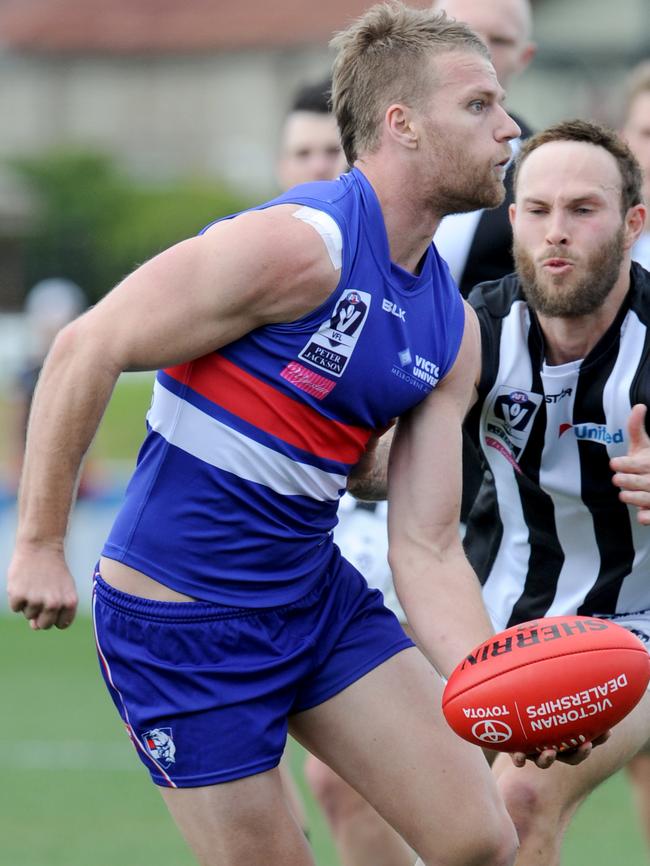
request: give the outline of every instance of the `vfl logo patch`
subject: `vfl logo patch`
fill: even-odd
[[[612,433],[605,425],[586,422],[587,423],[577,424],[564,423],[559,426],[558,438],[562,437],[567,431],[572,430],[577,440],[587,440],[606,445],[613,444],[619,444],[624,442],[624,435],[622,427]]]
[[[544,399],[542,395],[505,385],[499,388],[486,416],[486,425],[487,431],[486,444],[500,451],[518,469],[517,461],[527,444],[535,416]]]
[[[159,763],[166,769],[175,763],[175,756],[176,750],[171,727],[152,729],[142,735],[142,739],[146,750],[151,756],[155,760]]]
[[[337,303],[331,318],[322,323],[318,331],[310,337],[307,343],[298,356],[301,360],[326,372],[337,377],[342,375],[349,361],[367,318],[371,300],[371,294],[355,290],[346,290]]]

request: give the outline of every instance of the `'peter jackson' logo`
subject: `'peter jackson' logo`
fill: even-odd
[[[317,332],[311,336],[298,356],[301,360],[339,378],[343,373],[353,352],[367,318],[371,300],[370,293],[349,289],[344,291],[336,305],[330,318],[322,322]]]

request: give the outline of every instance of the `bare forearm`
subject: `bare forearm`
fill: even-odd
[[[493,633],[493,628],[483,603],[479,582],[462,553],[445,563],[415,558],[404,566],[394,565],[396,589],[410,625],[423,652],[441,674],[446,677],[470,650]]]
[[[115,384],[117,373],[91,343],[73,329],[58,338],[44,367],[34,399],[30,418],[24,464],[19,497],[19,522],[17,544],[62,546],[74,494],[76,481],[83,457],[96,431]]]

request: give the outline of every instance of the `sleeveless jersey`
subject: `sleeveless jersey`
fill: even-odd
[[[458,290],[432,244],[427,250],[417,277],[392,264],[381,209],[373,189],[362,173],[355,169],[337,180],[304,185],[260,207],[289,203],[302,205],[301,215],[319,229],[334,261],[340,256],[341,277],[337,288],[323,304],[296,322],[265,326],[202,358],[157,373],[147,434],[121,510],[102,553],[192,597],[242,607],[265,607],[291,603],[311,591],[324,573],[334,552],[332,537],[338,501],[345,489],[347,476],[364,452],[369,436],[422,400],[453,365],[462,338],[464,313]]]
[[[536,318],[529,310],[515,275],[476,287],[470,298],[480,320],[483,348],[483,367],[478,402],[467,424],[489,468],[476,504],[469,515],[465,546],[482,583],[484,599],[497,630],[541,616],[563,614],[607,615],[650,610],[650,530],[636,521],[636,508],[622,504],[611,481],[610,458],[628,453],[627,420],[634,403],[650,403],[650,274],[633,263],[630,291],[613,324],[585,359],[556,366],[545,364],[543,337]]]

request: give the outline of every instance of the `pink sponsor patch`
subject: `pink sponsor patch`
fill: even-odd
[[[314,397],[320,400],[327,396],[335,386],[335,382],[307,368],[296,362],[291,362],[281,371],[280,375],[292,384]]]
[[[497,440],[487,435],[485,440],[487,445],[495,449],[504,456],[517,472],[521,474],[522,471],[517,462],[509,451]]]

